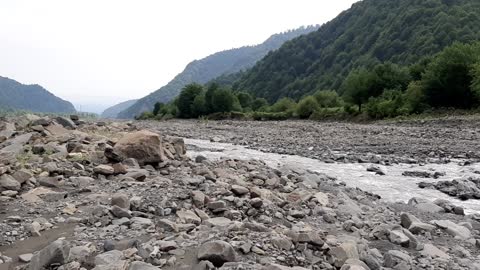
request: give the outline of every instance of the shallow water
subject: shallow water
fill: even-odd
[[[320,172],[344,182],[349,186],[354,187],[380,195],[384,199],[392,202],[399,201],[407,202],[411,197],[418,197],[428,199],[432,201],[436,199],[445,199],[451,201],[456,205],[464,207],[467,214],[480,213],[480,200],[474,200],[462,201],[435,190],[418,188],[417,183],[422,182],[432,182],[444,180],[451,180],[467,176],[475,176],[474,171],[480,171],[480,164],[475,164],[468,166],[463,166],[459,165],[460,161],[447,164],[429,164],[425,165],[411,164],[398,164],[391,166],[385,166],[387,174],[383,176],[376,175],[371,172],[367,172],[366,169],[371,164],[365,163],[360,164],[356,163],[326,163],[318,160],[292,155],[285,155],[273,153],[266,153],[256,150],[248,149],[242,146],[235,145],[224,143],[217,143],[204,140],[188,139],[184,139],[189,149],[188,153],[192,158],[200,154],[210,159],[230,158],[245,159],[255,159],[264,161],[269,166],[277,168],[285,166],[295,168]],[[445,172],[446,175],[438,179],[407,177],[401,175],[405,171],[416,171]]]

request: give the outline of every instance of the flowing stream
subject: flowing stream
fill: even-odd
[[[314,159],[293,155],[287,155],[272,153],[266,153],[256,150],[249,149],[241,146],[224,143],[217,143],[204,140],[188,139],[184,139],[188,149],[188,156],[194,157],[201,154],[209,159],[232,158],[249,160],[252,159],[262,160],[268,165],[275,168],[286,166],[292,168],[315,171],[334,177],[352,187],[356,187],[379,195],[384,199],[392,202],[399,201],[407,202],[411,197],[418,197],[428,199],[432,201],[436,199],[445,199],[451,201],[456,205],[464,207],[467,214],[480,213],[480,200],[473,200],[463,201],[449,196],[439,191],[430,189],[420,189],[416,184],[420,182],[432,182],[444,180],[451,180],[467,176],[474,176],[476,171],[480,171],[480,164],[475,164],[468,166],[463,166],[459,165],[460,161],[454,161],[447,164],[428,164],[424,165],[412,164],[396,164],[392,166],[385,166],[386,171],[386,175],[381,176],[365,170],[371,164],[365,163],[327,163]],[[408,177],[401,174],[405,171],[412,171],[445,172],[445,175],[437,179]]]

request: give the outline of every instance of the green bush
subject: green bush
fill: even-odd
[[[319,106],[316,100],[313,96],[308,96],[304,98],[303,98],[298,104],[296,111],[297,115],[302,119],[308,119],[314,112],[319,110]]]
[[[185,86],[181,92],[176,103],[178,110],[178,116],[181,118],[186,118],[199,117],[192,110],[194,101],[199,94],[200,96],[203,92],[203,86],[198,84],[190,84],[186,86]]]
[[[321,108],[328,108],[341,107],[342,103],[342,101],[337,92],[330,90],[322,90],[324,91],[319,91],[315,92],[313,96],[314,96],[317,101],[317,102]]]
[[[289,98],[286,97],[279,100],[269,108],[269,111],[275,113],[284,112],[288,112],[293,113],[295,110],[297,105],[295,101]]]

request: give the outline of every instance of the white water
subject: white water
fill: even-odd
[[[394,202],[399,201],[407,202],[411,197],[418,197],[428,199],[432,201],[436,199],[445,199],[451,201],[456,205],[464,207],[467,214],[480,213],[480,200],[474,200],[462,201],[435,190],[418,188],[417,183],[422,182],[432,182],[444,180],[451,180],[467,176],[473,176],[475,171],[480,171],[480,165],[476,164],[469,166],[461,166],[456,162],[452,162],[448,164],[428,164],[423,166],[416,164],[403,164],[390,166],[386,166],[387,174],[383,176],[376,175],[365,170],[371,164],[343,163],[326,163],[318,160],[292,155],[284,155],[272,153],[266,153],[231,144],[210,142],[205,140],[185,139],[186,144],[194,147],[187,152],[192,158],[200,154],[210,159],[230,158],[243,159],[247,160],[252,159],[262,160],[268,165],[276,168],[284,166],[319,172],[334,177],[352,187],[357,187],[365,191],[380,195],[383,199]],[[445,172],[446,175],[437,179],[431,179],[408,177],[402,176],[403,171],[414,171]]]

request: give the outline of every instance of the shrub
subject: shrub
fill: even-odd
[[[319,110],[319,106],[316,100],[313,96],[308,96],[304,98],[298,103],[298,104],[296,112],[297,112],[298,117],[302,118],[303,119],[308,119],[315,111]]]
[[[297,105],[295,101],[289,98],[286,98],[286,97],[279,100],[269,108],[269,111],[272,112],[276,113],[281,112],[289,112],[291,113],[295,111]]]
[[[319,91],[315,92],[313,96],[314,96],[317,101],[317,102],[321,108],[329,108],[340,107],[342,103],[342,101],[337,92],[330,90],[322,90],[324,91]]]

